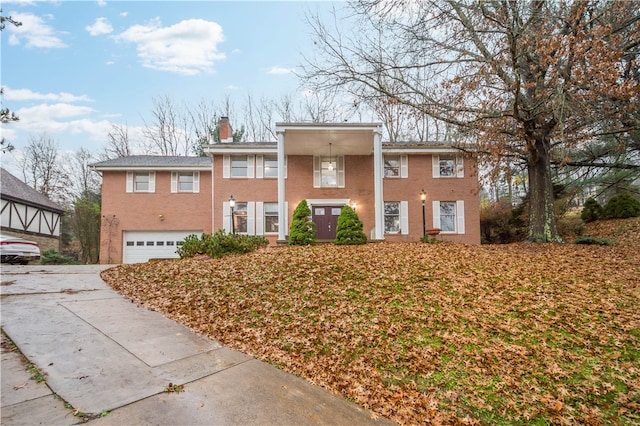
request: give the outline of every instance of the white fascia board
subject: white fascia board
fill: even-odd
[[[215,155],[226,154],[277,154],[277,146],[274,145],[273,147],[258,147],[254,146],[250,147],[242,147],[234,146],[228,147],[220,146],[216,146],[212,148],[205,148],[204,151],[209,154]]]
[[[449,147],[432,147],[426,148],[409,147],[403,148],[399,147],[387,148],[383,147],[382,150],[383,154],[423,154],[446,153],[458,153],[461,151],[455,148]]]
[[[170,171],[211,171],[211,165],[201,166],[168,165],[141,165],[137,166],[133,165],[128,165],[126,166],[103,166],[97,167],[93,166],[93,170],[98,172],[109,171],[159,171],[163,170]]]
[[[382,125],[379,123],[355,123],[337,124],[325,123],[327,124],[316,123],[312,124],[308,123],[276,123],[276,128],[275,126],[276,133],[283,133],[287,130],[308,131],[356,131],[369,130],[373,132],[382,130]]]

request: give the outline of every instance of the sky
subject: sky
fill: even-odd
[[[70,154],[83,147],[97,153],[101,151],[113,124],[139,129],[152,120],[153,99],[170,98],[175,102],[196,105],[201,101],[216,102],[228,95],[239,103],[249,94],[255,98],[277,98],[285,94],[304,97],[304,90],[294,72],[304,62],[302,54],[311,54],[313,45],[305,16],[312,12],[328,16],[330,9],[343,7],[342,2],[315,1],[59,1],[1,0],[2,15],[23,23],[18,28],[8,23],[1,34],[0,83],[4,90],[2,106],[16,113],[21,120],[1,127],[2,136],[16,148],[12,153],[0,154],[1,165],[13,173],[19,165],[21,152],[34,139],[44,135],[54,141],[62,152]]]

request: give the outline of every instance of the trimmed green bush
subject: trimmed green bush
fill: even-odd
[[[198,255],[206,255],[217,258],[232,254],[241,254],[250,252],[262,247],[268,246],[269,242],[267,238],[260,236],[256,236],[236,234],[227,234],[222,228],[212,235],[203,233],[200,238],[193,234],[186,237],[181,246],[176,250],[180,258],[191,257]]]
[[[315,224],[311,219],[311,211],[306,200],[302,200],[296,207],[294,211],[289,236],[289,245],[308,245],[313,244],[316,240],[316,233]]]
[[[629,193],[623,193],[613,197],[605,204],[603,211],[604,217],[611,219],[616,218],[623,218],[640,217],[640,200],[633,198]]]
[[[41,253],[40,263],[47,265],[66,265],[79,264],[73,257],[62,254],[53,249],[49,249],[51,250],[46,250]]]
[[[593,198],[588,198],[585,202],[581,214],[581,219],[587,223],[595,221],[603,217],[603,209],[601,205]]]
[[[575,239],[575,244],[594,245],[612,245],[613,243],[609,240],[605,238],[598,238],[590,236],[580,236]]]
[[[345,205],[342,209],[338,221],[336,231],[336,237],[334,241],[335,245],[358,245],[367,243],[367,238],[363,231],[363,224],[357,215],[357,214],[349,205]]]

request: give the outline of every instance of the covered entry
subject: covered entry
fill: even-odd
[[[336,236],[336,230],[339,216],[344,205],[334,205],[330,206],[312,206],[312,220],[316,226],[316,232],[317,240],[334,240]]]

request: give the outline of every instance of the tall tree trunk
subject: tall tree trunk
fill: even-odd
[[[528,170],[530,197],[529,204],[529,232],[527,240],[530,242],[563,242],[558,232],[554,210],[554,197],[548,146],[548,142],[543,137],[539,137],[529,141],[528,160]]]

